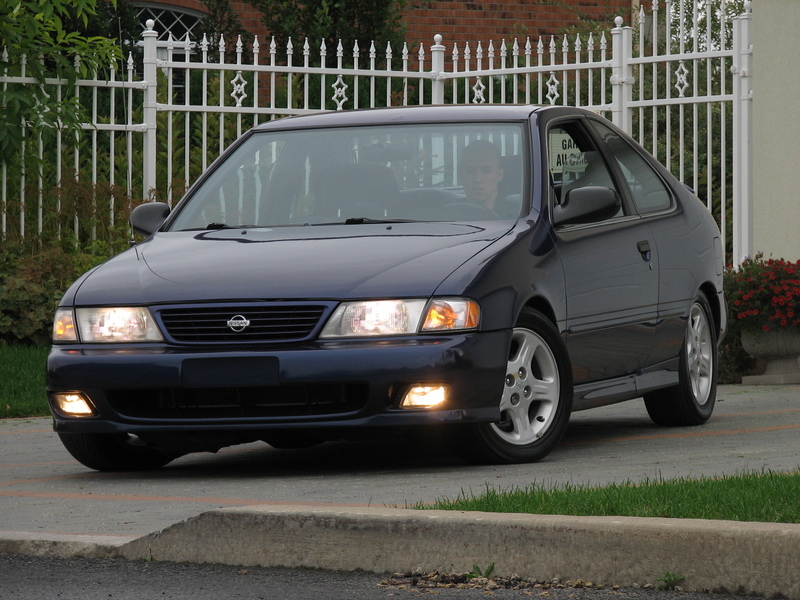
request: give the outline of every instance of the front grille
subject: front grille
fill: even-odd
[[[319,304],[253,304],[251,305],[211,305],[174,308],[164,308],[156,311],[169,336],[177,342],[276,342],[297,341],[309,338],[315,330],[327,307]]]
[[[234,388],[109,390],[106,394],[106,399],[113,409],[121,415],[134,418],[162,419],[217,419],[327,416],[357,411],[366,405],[369,385],[352,383],[348,384],[327,384]]]

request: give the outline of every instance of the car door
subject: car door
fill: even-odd
[[[555,245],[563,267],[566,285],[566,341],[573,366],[573,376],[576,384],[632,374],[645,365],[652,348],[657,317],[658,287],[657,249],[648,226],[636,213],[614,167],[610,166],[607,147],[602,149],[582,118],[550,122],[546,134],[553,203],[565,203],[574,189],[590,186],[599,186],[613,189],[619,197],[619,209],[613,216],[604,215],[586,222],[561,225],[554,229]]]
[[[588,123],[608,149],[613,162],[618,168],[636,211],[647,223],[653,237],[653,246],[661,249],[659,264],[658,325],[656,329],[654,343],[648,363],[655,364],[674,358],[679,352],[683,342],[685,330],[685,318],[697,293],[696,277],[692,274],[691,255],[687,253],[693,242],[691,231],[682,220],[675,218],[676,202],[669,187],[645,157],[628,141],[615,130],[599,120],[591,119]]]

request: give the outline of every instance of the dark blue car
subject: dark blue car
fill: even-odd
[[[572,411],[643,397],[651,418],[660,425],[698,425],[709,419],[715,404],[718,342],[727,322],[722,291],[723,253],[718,228],[708,211],[688,190],[626,135],[594,112],[568,107],[469,106],[400,108],[331,113],[277,120],[251,129],[214,163],[174,209],[158,202],[141,205],[131,215],[132,228],[147,237],[141,243],[82,276],[65,294],[57,310],[46,384],[56,430],[68,451],[85,466],[103,471],[157,468],[183,454],[260,440],[277,447],[296,447],[359,435],[438,426],[466,458],[481,462],[529,462],[544,458],[561,439]]]

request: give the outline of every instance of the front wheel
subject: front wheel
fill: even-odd
[[[564,434],[570,417],[572,402],[572,383],[570,362],[564,345],[556,329],[546,317],[537,311],[526,308],[513,331],[503,391],[500,400],[501,420],[495,423],[476,424],[465,431],[462,440],[462,453],[470,460],[481,463],[526,463],[539,461],[549,454]]]
[[[172,461],[175,457],[145,445],[137,437],[126,434],[58,433],[59,437],[67,450],[73,457],[85,466],[100,471],[140,471],[157,469]]]
[[[716,331],[707,299],[701,293],[692,304],[687,324],[684,343],[680,357],[679,382],[677,386],[656,391],[645,395],[644,400],[647,411],[653,422],[663,426],[692,426],[704,424],[711,416],[715,403],[717,383],[717,354]]]

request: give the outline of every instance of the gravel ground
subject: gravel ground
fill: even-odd
[[[554,600],[741,600],[742,596],[658,590],[652,587],[633,588],[599,587],[587,582],[533,582],[521,580],[477,577],[469,579],[463,575],[415,573],[384,575],[292,569],[283,569],[91,559],[68,559],[0,553],[0,600],[344,600],[365,600],[419,598],[472,600],[477,598],[516,599],[536,597]]]

